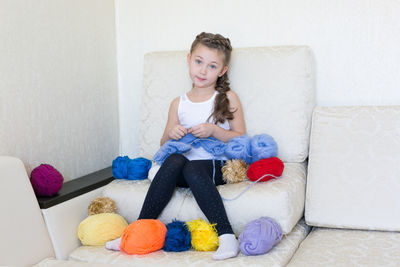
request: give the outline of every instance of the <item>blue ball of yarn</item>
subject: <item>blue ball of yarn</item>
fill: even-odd
[[[244,161],[248,164],[252,163],[251,141],[250,137],[246,135],[242,135],[231,139],[228,143],[226,147],[225,152],[226,156],[231,159],[239,159]]]
[[[129,160],[130,160],[128,156],[123,156],[125,157],[118,156],[117,158],[113,160],[112,165],[112,173],[114,178],[119,179],[123,179],[128,176],[127,173],[127,164]]]
[[[127,179],[132,180],[140,180],[145,179],[148,177],[148,173],[150,169],[152,164],[151,161],[145,158],[140,157],[131,160],[128,162],[127,173],[128,175]]]
[[[113,160],[112,165],[112,171],[114,178],[119,179],[140,180],[148,178],[148,173],[150,169],[152,164],[150,160],[141,157],[133,159],[131,159],[127,156],[122,157],[120,156]]]
[[[177,220],[174,221],[166,225],[167,229],[167,233],[165,238],[165,242],[163,250],[168,251],[178,252],[185,251],[189,250],[191,246],[191,234],[188,229],[185,223]]]
[[[273,137],[267,134],[261,134],[254,136],[251,140],[251,141],[252,163],[257,161],[261,159],[264,159],[272,157],[277,157],[278,153],[278,149],[277,144]]]

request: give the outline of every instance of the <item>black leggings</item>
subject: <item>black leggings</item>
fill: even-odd
[[[172,154],[163,163],[153,180],[148,191],[138,219],[157,219],[170,200],[176,187],[190,188],[200,208],[211,224],[216,223],[216,228],[219,235],[228,233],[233,234],[221,197],[215,186],[225,184],[222,178],[221,168],[224,163],[219,160],[215,160],[215,185],[213,181],[213,160],[196,160],[190,161],[181,154]]]

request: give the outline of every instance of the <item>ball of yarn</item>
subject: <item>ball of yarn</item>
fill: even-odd
[[[115,213],[117,209],[117,207],[115,201],[107,197],[98,197],[94,199],[93,199],[91,203],[88,208],[88,213],[89,217],[91,215],[103,213]]]
[[[145,158],[141,157],[130,160],[128,163],[127,170],[127,175],[128,173],[127,179],[132,180],[140,180],[145,179],[148,177],[148,173],[151,167],[152,163],[151,161]]]
[[[121,216],[117,214],[113,213],[102,213],[100,214],[91,215],[81,222],[78,228],[78,237],[83,245],[94,246],[104,246],[107,241],[113,240],[121,236],[124,230],[128,225],[125,219]]]
[[[152,163],[151,161],[145,158],[141,157],[135,158],[136,159],[131,159],[127,156],[122,157],[120,156],[113,160],[112,165],[112,171],[114,178],[119,179],[140,180],[148,178],[148,173],[151,167]]]
[[[167,229],[165,225],[161,221],[152,219],[142,219],[134,222],[127,227],[124,231],[121,239],[120,248],[125,252],[129,254],[145,254],[156,251],[163,248],[165,240]]]
[[[130,158],[127,156],[121,157],[123,156],[119,156],[113,160],[112,165],[112,173],[114,178],[119,179],[123,179],[128,176],[127,171],[127,165]]]
[[[223,165],[222,170],[223,179],[227,184],[238,183],[244,181],[247,177],[246,173],[247,171],[247,167],[246,163],[242,160],[229,160]]]
[[[247,224],[244,230],[239,237],[239,244],[241,252],[246,255],[258,255],[267,253],[271,249],[281,240],[282,236],[282,231],[280,225],[276,221],[271,218],[267,217],[261,217],[261,218],[250,222]]]
[[[63,176],[52,166],[48,164],[42,164],[37,167],[32,171],[30,180],[33,188],[36,195],[41,196],[51,196],[56,194],[61,188],[63,184]]]
[[[191,234],[188,229],[185,223],[177,220],[166,225],[167,229],[167,233],[165,238],[165,242],[163,250],[168,251],[180,252],[189,250],[191,246]]]
[[[266,176],[259,181],[267,181],[276,177],[270,176],[273,175],[277,177],[281,176],[283,172],[284,166],[283,162],[278,158],[276,157],[271,157],[273,158],[262,159],[255,162],[250,165],[247,170],[247,177],[252,181],[256,181],[265,175]]]
[[[225,150],[225,153],[228,158],[234,159],[238,159],[243,160],[248,164],[252,163],[251,141],[250,137],[246,135],[242,135],[231,139],[228,143]]]
[[[251,140],[251,141],[252,163],[258,161],[258,160],[272,157],[276,157],[278,154],[278,149],[277,144],[274,139],[269,135],[265,134],[261,134],[259,135],[255,135]]]
[[[191,233],[191,243],[193,248],[198,251],[212,251],[216,250],[219,244],[219,241],[215,226],[208,223],[201,219],[196,219],[198,220],[193,220],[186,223]]]

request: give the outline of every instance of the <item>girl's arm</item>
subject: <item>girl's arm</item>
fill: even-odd
[[[214,124],[214,128],[212,136],[224,142],[228,142],[231,139],[238,136],[244,135],[246,132],[244,117],[242,106],[239,98],[237,94],[231,90],[227,92],[227,96],[229,100],[230,104],[230,109],[236,111],[233,113],[234,117],[232,120],[229,120],[230,130],[226,130]]]
[[[180,124],[178,116],[179,96],[171,102],[168,114],[168,118],[166,126],[162,137],[160,141],[161,146],[166,142],[171,139],[179,140],[180,139],[187,134],[188,130],[181,125]]]
[[[226,130],[222,128],[215,124],[209,123],[205,123],[195,126],[188,131],[195,136],[201,138],[205,138],[211,136],[224,142],[228,142],[231,139],[238,136],[245,135],[246,131],[243,112],[241,103],[236,93],[231,90],[227,92],[227,96],[229,100],[230,104],[230,109],[234,111],[233,115],[235,115],[233,119],[229,121],[230,130]]]

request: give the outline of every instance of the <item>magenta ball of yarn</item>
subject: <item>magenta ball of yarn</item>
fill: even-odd
[[[42,164],[37,167],[32,171],[30,180],[33,188],[37,196],[51,196],[57,193],[61,188],[63,184],[63,176],[52,166],[48,164]]]
[[[240,234],[239,238],[240,248],[242,253],[249,256],[252,255],[258,255],[267,253],[271,249],[281,240],[282,236],[282,230],[280,226],[276,221],[271,218],[267,217],[261,217],[261,218],[250,222],[246,225],[245,230]]]

